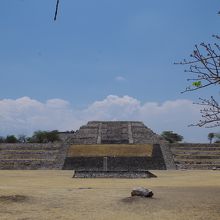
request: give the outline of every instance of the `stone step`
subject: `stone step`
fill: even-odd
[[[47,153],[51,154],[55,154],[59,152],[59,150],[55,149],[57,150],[37,150],[34,149],[30,150],[4,150],[0,151],[0,155],[9,154],[47,154]]]
[[[217,158],[220,158],[220,153],[213,152],[207,153],[203,153],[199,152],[201,153],[189,154],[184,153],[186,154],[173,154],[173,157],[187,157],[185,158],[190,157],[196,157],[196,156],[200,157],[201,155],[201,157],[206,156],[212,157],[213,156]]]
[[[75,138],[71,140],[71,143],[74,144],[96,144],[97,142],[97,138]]]
[[[51,161],[55,161],[55,159],[37,159],[33,158],[25,159],[20,158],[22,159],[0,159],[0,163],[9,161],[10,163],[10,161],[13,162],[17,162],[21,161],[25,162],[38,161],[48,161],[46,162]]]
[[[191,151],[195,150],[200,151],[211,151],[220,150],[220,147],[209,147],[205,146],[207,147],[175,147],[177,148],[171,147],[171,151],[173,152],[180,151]]]
[[[62,169],[64,163],[66,152],[68,145],[59,143],[52,143],[54,144],[48,143],[50,144],[0,144],[0,169]]]
[[[220,150],[210,151],[202,151],[193,150],[189,151],[173,151],[171,152],[175,155],[220,155]]]
[[[25,145],[21,146],[11,145],[0,145],[0,152],[6,150],[56,150],[60,149],[60,147],[52,146],[47,146],[39,145],[29,146]]]
[[[37,160],[31,159],[33,160],[0,160],[0,169],[28,169],[26,170],[33,169],[60,169],[62,168],[58,166],[54,160]]]
[[[175,158],[176,160],[183,159],[211,159],[215,160],[216,159],[220,159],[220,155],[176,155]]]
[[[174,162],[177,164],[219,164],[220,166],[220,159],[178,159],[174,158]]]
[[[121,134],[117,135],[105,135],[101,136],[102,141],[104,139],[108,140],[117,139],[117,140],[124,139],[128,139],[128,134],[124,135],[125,134]]]
[[[220,164],[189,164],[191,165],[187,164],[183,165],[184,164],[177,164],[176,168],[179,169],[191,169],[200,170],[204,170],[216,168],[218,169],[220,168]]]
[[[198,143],[192,144],[182,143],[179,143],[175,144],[171,144],[171,148],[175,148],[186,147],[190,147],[188,148],[192,147],[190,148],[197,147],[205,147],[203,148],[210,147],[220,147],[220,144],[207,144],[209,143],[205,144],[196,144]]]
[[[37,153],[23,153],[19,152],[21,153],[16,153],[4,154],[0,154],[0,160],[3,159],[30,159],[34,158],[35,159],[54,159],[56,158],[56,154],[52,153],[54,152],[49,152],[39,153],[41,154]]]

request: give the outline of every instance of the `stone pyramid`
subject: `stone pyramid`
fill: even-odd
[[[148,144],[146,143],[154,144],[158,144],[164,139],[155,133],[141,122],[137,121],[91,121],[86,124],[80,128],[71,138],[69,138],[68,142],[74,144]]]

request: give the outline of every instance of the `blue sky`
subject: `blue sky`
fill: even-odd
[[[50,100],[60,100],[68,102],[68,107],[75,119],[72,123],[75,128],[86,121],[94,118],[87,116],[76,124],[75,110],[79,112],[90,108],[95,103],[108,101],[112,94],[118,100],[123,101],[122,97],[129,97],[140,102],[140,106],[153,102],[162,107],[166,101],[184,100],[193,101],[197,100],[198,96],[209,97],[213,92],[218,93],[216,89],[206,89],[202,91],[191,93],[180,94],[187,84],[183,66],[174,65],[174,61],[180,61],[184,58],[188,58],[196,43],[213,41],[212,34],[217,34],[220,23],[220,18],[217,13],[220,9],[220,3],[216,0],[209,1],[205,0],[166,0],[136,0],[83,0],[79,1],[69,0],[60,0],[60,6],[57,21],[53,21],[56,0],[0,0],[0,77],[1,81],[0,96],[1,101],[9,99],[15,102],[23,97],[28,97],[26,101],[34,100],[45,105]],[[204,134],[214,130],[194,129],[195,133],[194,137],[190,136],[191,131],[186,127],[190,120],[199,118],[188,111],[181,124],[177,126],[174,121],[166,128],[176,130],[186,136],[188,141],[205,141]],[[26,124],[30,116],[25,112],[20,112],[18,117],[13,116],[9,121],[11,109],[4,107],[8,112],[1,111],[2,117],[7,125],[0,129],[0,136],[10,132],[27,132],[18,126],[14,130],[11,121],[21,119]],[[108,116],[96,116],[95,119],[104,119],[115,120],[135,118],[135,114],[125,117],[126,112],[122,112],[123,116],[117,115],[117,118],[108,108]],[[154,128],[158,133],[167,127],[161,127],[159,122],[151,122],[149,126]],[[33,129],[51,128],[45,124],[36,126],[32,125]],[[148,126],[148,121],[142,116],[137,115],[137,119],[143,120]],[[64,126],[59,129],[69,129],[70,125]],[[122,106],[119,102],[116,106]]]

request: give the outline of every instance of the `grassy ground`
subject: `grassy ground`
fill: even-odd
[[[152,171],[159,177],[148,179],[72,179],[72,171],[0,171],[0,220],[50,220],[55,219],[88,220],[92,219],[97,220],[133,220],[137,219],[152,220],[220,220],[220,171]],[[131,189],[136,186],[142,186],[153,189],[154,197],[151,199],[130,197]]]
[[[93,156],[95,157],[102,156],[107,156],[128,157],[133,157],[131,156],[140,157],[151,156],[153,147],[151,144],[119,144],[121,145],[113,144],[91,144],[87,145],[71,145],[68,151],[68,157],[80,157],[78,156],[89,157]]]

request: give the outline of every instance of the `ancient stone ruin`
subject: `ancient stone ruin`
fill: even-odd
[[[82,126],[78,131],[74,133],[74,135],[67,137],[67,141],[73,144],[145,144],[143,143],[150,144],[158,144],[163,138],[152,131],[152,130],[145,126],[142,122],[134,121],[91,121],[86,125]]]
[[[82,172],[84,177],[90,177],[97,176],[101,177],[107,175],[112,177],[116,176],[127,177],[126,176],[132,177],[132,175],[142,177],[151,176],[147,170],[152,169],[167,169],[167,165],[165,160],[168,156],[166,143],[162,138],[147,127],[142,122],[132,121],[91,121],[86,125],[81,127],[72,137],[68,137],[66,141],[70,144],[63,168],[75,170],[75,176],[80,177]],[[165,153],[167,157],[163,157]]]
[[[63,169],[76,170],[75,175],[81,176],[80,171],[84,171],[84,176],[90,177],[92,170],[94,175],[102,177],[104,173],[108,173],[108,176],[115,177],[119,176],[131,178],[135,173],[140,177],[144,177],[150,174],[145,170],[164,169],[220,169],[220,144],[200,144],[182,143],[170,144],[163,140],[163,138],[155,133],[141,122],[133,121],[91,121],[75,132],[60,132],[61,142],[41,144],[34,143],[0,144],[0,169]]]

